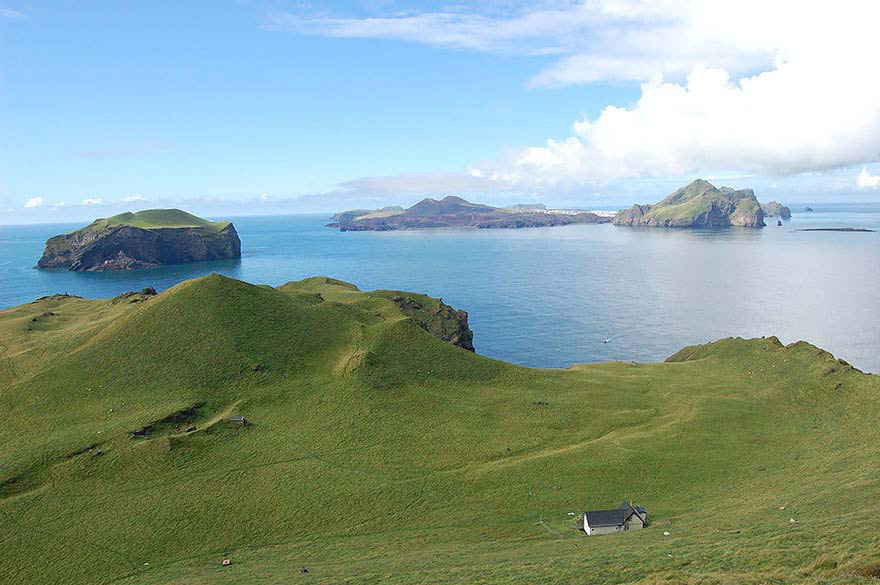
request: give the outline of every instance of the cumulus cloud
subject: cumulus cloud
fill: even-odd
[[[141,201],[144,201],[145,199],[143,195],[131,195],[124,198],[123,197],[123,202],[129,203]]]
[[[639,101],[626,107],[607,105],[597,117],[575,121],[571,134],[514,151],[511,156],[477,166],[470,176],[520,186],[599,184],[622,178],[667,176],[724,171],[779,176],[849,167],[880,160],[880,77],[874,73],[880,38],[875,29],[880,21],[880,3],[843,0],[834,3],[750,0],[591,0],[580,2],[545,0],[532,3],[489,3],[490,12],[464,8],[363,18],[305,17],[300,14],[275,14],[271,27],[334,37],[390,38],[460,49],[540,55],[545,66],[524,82],[540,88],[613,81],[641,83]]]
[[[880,188],[880,175],[871,175],[866,167],[863,167],[857,177],[857,186],[861,189],[876,189]]]
[[[796,62],[785,62],[773,70],[733,82],[726,71],[697,66],[683,84],[663,82],[660,76],[643,85],[640,100],[630,108],[607,106],[595,120],[584,119],[574,124],[571,136],[519,151],[514,157],[482,169],[498,179],[519,182],[571,182],[602,181],[631,177],[681,175],[716,169],[772,175],[786,175],[844,167],[875,160],[880,156],[880,84],[867,85],[854,92],[846,71],[827,71],[818,79],[813,68]]]
[[[44,203],[44,198],[37,196],[38,197],[33,197],[27,200],[24,205],[25,208],[33,208],[42,206]]]
[[[103,198],[99,197],[97,198],[87,198],[83,200],[82,201],[82,205],[99,205],[103,203]]]

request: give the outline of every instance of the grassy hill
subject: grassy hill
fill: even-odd
[[[191,227],[201,227],[218,231],[225,227],[230,223],[225,221],[213,222],[203,219],[178,209],[154,209],[135,212],[126,212],[107,218],[100,218],[82,230],[101,230],[106,228],[124,225],[146,229]]]
[[[880,539],[875,518],[880,511],[879,413],[880,377],[861,373],[805,342],[784,346],[775,339],[728,339],[682,350],[663,364],[610,363],[582,365],[565,371],[528,369],[485,358],[437,339],[418,321],[431,314],[430,298],[393,291],[365,292],[330,278],[309,279],[272,289],[214,275],[186,282],[158,295],[95,300],[55,296],[0,312],[0,551],[0,583],[93,584],[337,583],[806,582],[869,583],[880,571]],[[647,508],[653,522],[646,530],[589,538],[569,528],[583,510],[614,506],[625,497]],[[421,298],[425,313],[408,314],[395,297]],[[247,416],[249,428],[227,421],[230,415]]]

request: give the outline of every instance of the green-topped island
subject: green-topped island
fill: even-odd
[[[104,271],[154,267],[167,264],[175,264],[240,257],[241,253],[240,239],[232,223],[224,221],[211,222],[178,209],[153,209],[134,213],[128,212],[108,218],[102,218],[74,232],[53,237],[48,240],[43,254],[36,268],[65,268],[72,271]]]

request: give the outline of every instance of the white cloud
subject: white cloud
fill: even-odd
[[[82,201],[82,205],[99,205],[103,203],[103,198],[97,197],[99,198],[87,198],[83,200]]]
[[[857,186],[861,189],[876,189],[880,188],[880,175],[871,175],[868,171],[866,167],[863,167],[857,177]]]
[[[787,175],[849,166],[880,159],[880,83],[866,83],[854,92],[847,67],[837,71],[827,70],[817,77],[815,68],[794,61],[734,83],[725,71],[696,66],[684,84],[664,83],[659,76],[643,85],[640,100],[632,108],[606,107],[594,122],[586,119],[575,123],[570,137],[521,150],[511,159],[486,168],[497,178],[518,182],[567,182],[604,181],[629,177],[682,175],[711,170],[727,170],[768,175]]]
[[[567,0],[542,0],[504,4],[492,3],[459,4],[434,12],[413,12],[366,18],[310,16],[301,13],[273,12],[265,28],[341,38],[373,38],[401,40],[442,47],[501,53],[515,53],[541,56],[560,55],[558,61],[532,79],[534,86],[554,86],[610,79],[643,81],[657,71],[686,73],[693,64],[693,56],[712,55],[714,64],[740,71],[772,61],[766,49],[758,44],[745,49],[739,41],[741,34],[729,37],[696,27],[689,17],[695,12],[706,11],[703,0],[590,0],[579,2]]]
[[[265,201],[269,200],[269,197],[267,193],[262,193],[259,198],[260,198],[261,201]]]
[[[143,201],[145,200],[144,196],[140,195],[131,195],[124,198],[123,197],[123,202],[130,203],[134,202]]]
[[[28,199],[24,205],[25,208],[32,208],[39,207],[43,205],[44,201],[43,197],[33,197]]]
[[[880,3],[850,0],[828,3],[787,0],[711,0],[589,0],[582,2],[544,0],[531,3],[491,3],[492,9],[453,8],[443,12],[419,12],[375,18],[336,18],[275,14],[271,27],[334,37],[392,38],[438,46],[484,51],[558,56],[526,82],[535,88],[613,81],[638,81],[643,84],[638,102],[626,108],[608,104],[595,119],[576,121],[570,135],[518,150],[510,157],[478,166],[479,177],[519,186],[601,183],[622,178],[667,176],[717,172],[752,173],[775,177],[880,162],[880,77],[876,73],[876,55],[880,54]]]
[[[24,13],[16,10],[3,8],[0,11],[0,18],[15,19],[20,19],[25,17]]]

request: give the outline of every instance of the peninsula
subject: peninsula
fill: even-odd
[[[732,226],[757,228],[764,227],[764,211],[751,189],[734,190],[728,187],[717,188],[709,182],[699,178],[690,184],[677,190],[656,204],[641,205],[637,204],[630,209],[620,211],[613,219],[614,225],[661,227],[723,227]]]
[[[94,300],[59,294],[0,311],[0,406],[6,415],[0,429],[0,515],[4,520],[0,583],[173,585],[183,583],[496,583],[665,582],[670,583],[869,582],[877,572],[878,465],[880,376],[866,374],[807,342],[732,338],[685,348],[661,363],[610,362],[578,365],[566,370],[525,368],[470,352],[465,316],[438,299],[408,291],[369,291],[323,276],[275,287],[253,285],[216,274],[178,284],[168,290]],[[585,510],[615,507],[625,496],[652,512],[647,528],[596,540],[570,529]]]
[[[348,211],[335,214],[327,227],[337,228],[341,231],[384,231],[452,227],[468,227],[486,229],[503,228],[547,227],[574,224],[594,224],[611,222],[611,217],[606,214],[577,210],[548,210],[543,205],[531,204],[527,207],[501,208],[473,203],[456,196],[448,196],[440,200],[427,198],[407,209],[387,208],[373,211],[359,210]]]
[[[52,237],[46,243],[44,252],[37,265],[40,269],[65,268],[71,271],[106,271],[153,267],[161,265],[241,257],[240,239],[232,223],[224,221],[212,222],[177,209],[152,209],[135,213],[127,212],[108,218],[98,219],[91,224],[73,232]]]

